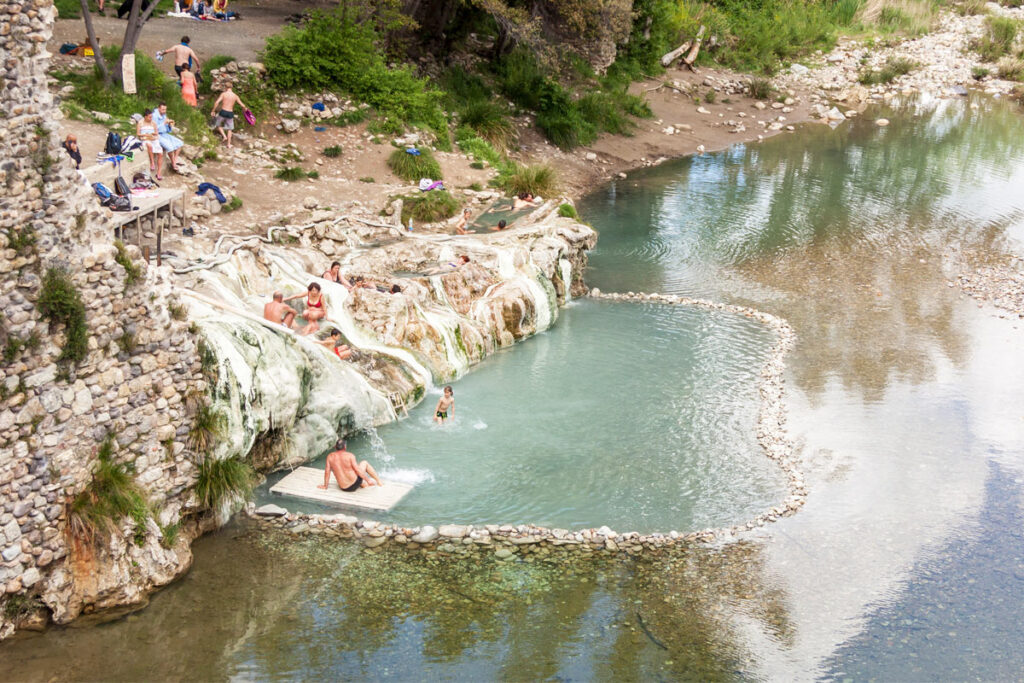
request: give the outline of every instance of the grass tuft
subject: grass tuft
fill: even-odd
[[[85,322],[85,308],[80,295],[65,270],[52,267],[45,273],[37,305],[41,313],[52,322],[64,325],[66,339],[58,360],[76,364],[86,357],[88,349],[88,329]]]
[[[207,453],[223,435],[226,420],[223,415],[206,403],[201,401],[196,405],[187,437],[187,446],[196,453]]]
[[[578,219],[578,214],[576,209],[572,204],[564,203],[559,206],[558,211],[559,216],[574,219]]]
[[[1010,17],[996,16],[990,16],[985,18],[985,30],[982,36],[973,42],[971,46],[979,55],[983,61],[995,62],[1006,55],[1010,54],[1019,31],[1020,23]]]
[[[114,245],[116,249],[115,261],[125,269],[125,287],[126,289],[139,280],[141,276],[141,269],[134,263],[128,255],[124,243],[119,239],[114,241]]]
[[[235,499],[247,497],[252,491],[255,475],[250,465],[237,458],[230,458],[218,460],[211,457],[205,457],[199,466],[197,479],[194,490],[199,503],[203,508],[218,509],[224,503]]]
[[[515,163],[511,163],[501,172],[496,180],[498,186],[508,193],[514,195],[529,193],[535,196],[550,196],[557,191],[557,174],[553,167],[543,164],[525,166]]]
[[[336,158],[341,156],[343,151],[341,146],[337,145],[333,145],[323,149],[323,155],[329,158]]]
[[[886,84],[891,82],[898,77],[906,74],[916,68],[917,63],[902,57],[890,57],[882,68],[878,69],[868,69],[861,72],[858,80],[861,84],[866,85]]]
[[[151,512],[143,491],[132,478],[126,465],[113,461],[113,437],[109,434],[99,447],[96,466],[91,483],[70,503],[69,526],[73,537],[91,543],[98,539],[104,539],[117,529],[118,522],[129,516],[135,524],[134,540],[140,545],[144,540],[146,524]]]
[[[759,100],[766,100],[771,98],[775,91],[775,88],[770,79],[762,77],[756,77],[751,79],[748,85],[749,92],[752,97]]]
[[[421,223],[432,223],[447,219],[453,216],[460,208],[460,202],[446,190],[431,190],[433,191],[411,195],[403,196],[402,219],[403,224],[407,224],[410,218]]]
[[[442,172],[439,164],[429,149],[420,147],[418,156],[407,153],[404,149],[397,149],[388,157],[387,164],[392,171],[400,178],[407,181],[417,181],[423,178],[429,178],[433,180],[438,180],[442,178]]]

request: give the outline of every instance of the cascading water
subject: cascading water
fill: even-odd
[[[564,298],[566,304],[572,300],[571,288],[572,266],[569,260],[561,257],[558,262],[560,275],[563,283],[564,291]]]

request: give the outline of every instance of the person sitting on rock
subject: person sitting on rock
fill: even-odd
[[[323,297],[320,285],[314,282],[308,285],[306,294],[301,293],[285,298],[284,301],[288,301],[301,298],[306,296],[305,307],[302,316],[306,319],[307,323],[306,327],[301,330],[299,334],[306,335],[311,334],[319,329],[318,321],[325,319],[327,313],[326,304]]]
[[[463,235],[468,234],[468,229],[467,228],[471,214],[471,210],[467,207],[458,218],[455,224],[455,230],[456,234]]]
[[[342,343],[342,336],[340,331],[336,328],[332,328],[328,338],[318,341],[317,343],[329,349],[342,360],[346,360],[352,356],[352,349],[347,345]]]
[[[357,462],[353,453],[347,451],[347,444],[345,440],[338,440],[335,445],[336,450],[328,454],[325,465],[324,483],[316,488],[326,490],[329,486],[331,473],[333,473],[340,489],[344,492],[353,493],[361,488],[375,485],[383,487],[383,483],[371,465],[365,460]]]
[[[264,319],[278,324],[282,324],[290,329],[293,328],[293,324],[297,314],[296,310],[284,303],[283,295],[280,291],[275,291],[272,297],[272,301],[267,303],[264,308]]]
[[[490,228],[491,231],[500,231],[506,229],[507,225],[507,220],[501,219],[495,227]]]
[[[72,134],[68,134],[61,146],[72,159],[75,163],[76,169],[80,168],[82,157],[79,149],[76,136]]]

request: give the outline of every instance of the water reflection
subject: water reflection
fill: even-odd
[[[697,678],[712,681],[730,678],[750,658],[736,638],[735,619],[785,644],[792,628],[785,612],[786,597],[765,580],[763,556],[758,545],[741,543],[717,551],[699,550],[659,559],[580,560],[532,555],[528,559],[502,563],[488,553],[447,562],[397,548],[373,553],[339,541],[301,540],[278,534],[252,535],[237,526],[197,543],[197,564],[185,580],[155,597],[146,612],[96,628],[56,630],[0,646],[0,675],[7,679],[129,680],[197,677],[203,679],[280,679],[322,677],[339,680],[414,680],[445,678],[480,680],[612,679],[616,680]]]
[[[1012,680],[1021,676],[1020,652],[1024,645],[1024,636],[1019,629],[1020,609],[1024,602],[1024,516],[1021,509],[1021,479],[995,461],[989,461],[984,506],[973,529],[964,529],[962,536],[918,562],[900,592],[874,609],[861,633],[843,645],[826,664],[826,679],[887,680],[966,680],[982,670],[991,680]]]

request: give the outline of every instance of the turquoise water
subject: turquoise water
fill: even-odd
[[[724,548],[690,550],[671,557],[576,561],[540,554],[505,563],[485,555],[457,561],[394,549],[373,552],[316,537],[300,541],[235,525],[197,542],[195,568],[139,614],[98,628],[58,629],[0,644],[0,675],[9,680],[289,679],[386,680],[1018,680],[1024,670],[1024,645],[1018,624],[1024,598],[1024,321],[996,316],[948,284],[971,265],[1024,254],[1024,116],[1012,106],[980,99],[910,103],[902,112],[883,108],[831,130],[815,125],[765,142],[662,165],[596,191],[579,209],[602,232],[587,280],[603,289],[667,290],[751,304],[789,319],[799,337],[786,369],[789,422],[810,494],[802,511]],[[417,445],[435,439],[454,446],[478,418],[497,436],[505,419],[528,425],[533,392],[569,416],[604,383],[550,369],[535,345],[558,345],[558,335],[592,316],[620,316],[620,306],[586,305],[566,311],[551,332],[517,347],[479,368],[482,377],[523,355],[524,362],[506,382],[517,389],[513,402],[497,384],[456,384],[459,425],[447,433],[417,422],[432,405],[413,411],[407,447],[385,440],[398,465],[437,452]],[[704,345],[714,377],[731,378],[731,352],[757,353],[764,342],[715,320],[692,325],[640,309],[641,329],[679,329]],[[631,343],[634,371],[649,378],[680,371],[663,352]],[[627,343],[634,326],[622,322],[620,331],[587,329],[598,343]],[[755,496],[704,496],[700,505],[752,505]],[[529,425],[492,440],[537,444]],[[747,405],[742,396],[722,412],[738,428]],[[876,114],[893,121],[885,130],[870,125]],[[727,491],[727,472],[715,479],[716,494]],[[597,425],[603,435],[642,437]],[[709,395],[694,374],[693,396]],[[714,433],[715,423],[699,421],[697,432]],[[577,383],[592,389],[570,400]],[[734,453],[732,463],[757,462]],[[561,386],[541,388],[553,376]],[[555,429],[574,429],[568,418]]]
[[[425,523],[530,523],[571,529],[608,525],[620,531],[689,530],[736,523],[752,517],[784,496],[784,481],[777,467],[765,458],[755,439],[760,366],[774,338],[763,326],[737,315],[661,305],[612,303],[585,300],[574,302],[561,314],[556,329],[491,358],[455,384],[455,420],[440,426],[432,420],[440,393],[428,397],[406,420],[380,428],[378,446],[364,436],[351,441],[350,450],[369,459],[385,478],[414,483],[416,487],[392,512],[373,517],[413,526]],[[291,509],[326,510],[291,500],[275,500]]]

